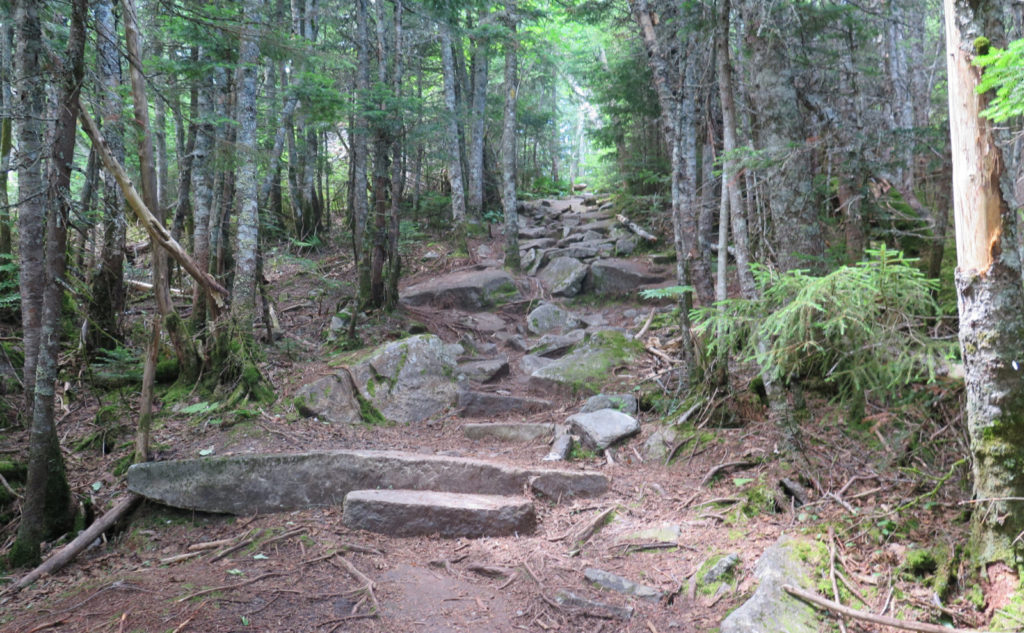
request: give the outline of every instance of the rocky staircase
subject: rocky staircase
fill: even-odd
[[[630,364],[639,350],[623,329],[609,327],[601,314],[576,315],[553,302],[542,302],[521,321],[489,310],[520,295],[517,279],[486,258],[480,269],[459,271],[407,287],[401,301],[410,307],[426,306],[469,333],[458,344],[448,344],[431,335],[419,335],[388,344],[359,361],[299,389],[294,402],[301,413],[335,425],[364,421],[367,409],[398,424],[420,424],[454,408],[461,417],[481,420],[463,425],[464,436],[475,441],[551,442],[545,461],[565,460],[575,439],[590,449],[602,450],[639,430],[636,399],[624,394],[593,396],[579,412],[562,421],[538,423],[494,422],[497,415],[540,413],[552,409],[551,397],[595,393],[614,367]],[[128,472],[129,489],[166,505],[199,511],[238,514],[268,513],[320,506],[342,506],[346,526],[398,536],[435,534],[444,537],[502,536],[531,533],[538,522],[530,494],[555,502],[604,494],[609,484],[601,473],[547,468],[523,468],[484,460],[393,451],[339,450],[290,454],[246,455],[146,463],[133,466]],[[611,258],[632,253],[638,240],[590,196],[568,200],[525,203],[521,215],[522,261],[553,297],[570,297],[581,292],[611,295],[631,293],[646,284],[665,282],[664,271],[636,261]],[[500,385],[514,383],[527,386],[532,395],[514,395]],[[514,366],[508,359],[521,354]]]

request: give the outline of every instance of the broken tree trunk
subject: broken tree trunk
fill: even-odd
[[[645,240],[652,242],[657,241],[657,237],[647,231],[621,214],[617,214],[616,217],[617,221],[626,226],[629,230]]]

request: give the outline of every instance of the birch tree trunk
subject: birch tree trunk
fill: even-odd
[[[367,121],[364,113],[368,107],[369,77],[369,41],[367,0],[356,0],[356,46],[357,50],[355,127],[352,137],[352,166],[353,174],[352,183],[353,191],[352,200],[354,256],[359,274],[359,293],[360,303],[365,304],[370,300],[370,253],[364,248],[365,236],[368,229],[369,205],[367,190],[368,142]]]
[[[953,193],[958,266],[956,276],[960,322],[960,340],[965,368],[968,431],[973,459],[974,499],[979,502],[972,514],[971,551],[975,564],[1003,563],[1015,569],[1024,551],[1019,535],[1024,529],[1024,396],[1024,296],[1017,240],[1017,215],[1001,185],[1007,184],[1004,162],[991,123],[979,115],[989,99],[975,92],[981,72],[971,61],[988,46],[989,38],[997,38],[999,3],[988,1],[945,0],[946,40],[949,87],[949,109],[953,165]]]
[[[51,146],[51,156],[47,175],[46,204],[48,212],[45,253],[45,282],[42,300],[42,313],[29,450],[30,450],[25,496],[17,537],[11,549],[10,561],[13,565],[38,564],[40,557],[39,546],[44,538],[51,538],[71,529],[75,513],[54,423],[54,401],[60,341],[63,291],[66,282],[67,230],[72,205],[70,187],[76,137],[80,87],[84,76],[84,53],[87,0],[73,0],[66,54],[63,61],[57,119]]]
[[[239,59],[240,76],[237,118],[239,129],[237,144],[239,163],[236,182],[238,203],[235,252],[236,252],[232,293],[231,315],[239,336],[251,345],[253,340],[253,326],[256,316],[256,266],[258,242],[258,189],[256,167],[256,129],[257,123],[256,100],[256,65],[258,61],[259,51],[253,26],[257,23],[260,0],[246,0],[243,5],[241,42]]]
[[[519,226],[516,199],[516,114],[518,90],[517,71],[517,50],[518,44],[516,30],[515,2],[511,1],[507,6],[508,15],[507,22],[509,33],[505,44],[504,91],[504,104],[501,147],[502,179],[502,204],[504,217],[505,267],[513,271],[520,271],[520,257],[518,241]]]

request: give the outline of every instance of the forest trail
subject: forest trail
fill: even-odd
[[[231,517],[145,504],[126,531],[108,545],[96,547],[65,570],[0,603],[10,631],[396,631],[455,632],[572,631],[710,631],[751,593],[753,563],[782,534],[802,531],[808,518],[778,505],[770,492],[785,477],[850,478],[842,465],[835,465],[833,441],[807,451],[800,467],[774,460],[776,434],[758,406],[737,401],[731,428],[666,431],[653,410],[635,412],[640,431],[601,454],[585,447],[552,463],[552,443],[586,404],[588,394],[535,378],[539,366],[554,362],[582,338],[605,330],[643,338],[648,350],[628,365],[612,367],[602,378],[603,393],[629,395],[643,382],[671,370],[660,350],[672,307],[638,300],[637,287],[671,283],[669,271],[655,253],[634,251],[639,241],[591,197],[527,203],[521,233],[525,274],[515,277],[516,295],[495,306],[473,303],[478,294],[452,291],[438,281],[500,270],[500,238],[473,241],[469,261],[450,258],[434,242],[419,245],[417,268],[403,286],[406,309],[394,322],[374,325],[407,333],[412,326],[465,348],[460,367],[491,367],[462,382],[457,406],[417,423],[377,426],[330,423],[317,417],[295,417],[291,398],[302,386],[334,371],[329,344],[323,343],[331,312],[317,307],[316,285],[351,273],[342,261],[326,257],[315,276],[284,264],[272,269],[279,306],[302,305],[282,312],[288,333],[269,360],[268,372],[281,395],[277,406],[246,422],[170,416],[155,436],[163,459],[345,449],[400,451],[437,458],[474,459],[515,468],[551,467],[601,473],[609,489],[595,498],[531,498],[537,522],[534,532],[497,537],[392,536],[348,527],[340,505]],[[692,580],[709,562],[734,553],[738,562],[733,579],[705,595]],[[527,317],[544,303],[560,308],[563,327],[540,330]],[[611,577],[630,581],[626,590],[603,590],[593,579]],[[97,473],[99,499],[112,496],[116,481]],[[510,441],[504,428],[545,428]],[[850,496],[875,484],[867,480],[849,485]],[[84,461],[72,455],[70,472],[81,472]],[[544,275],[564,263],[571,275]],[[665,465],[667,449],[677,453],[670,466]],[[429,296],[409,302],[427,287]]]

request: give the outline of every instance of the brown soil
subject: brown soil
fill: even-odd
[[[926,578],[916,578],[900,569],[910,548],[949,550],[965,541],[957,502],[969,494],[963,466],[930,496],[936,482],[965,451],[956,393],[934,385],[931,410],[869,410],[869,426],[851,429],[823,398],[811,397],[801,450],[782,456],[779,433],[741,381],[735,381],[739,396],[721,400],[734,416],[734,428],[715,428],[698,412],[687,424],[704,425],[705,440],[684,445],[670,466],[640,459],[644,441],[663,421],[655,411],[641,412],[642,434],[613,451],[613,461],[601,456],[575,460],[572,467],[599,469],[611,478],[611,490],[601,498],[560,505],[538,503],[539,529],[530,536],[480,539],[392,538],[346,529],[337,507],[247,518],[203,515],[145,503],[116,536],[95,545],[66,568],[15,595],[0,596],[0,627],[5,631],[216,632],[239,631],[418,631],[429,632],[598,631],[667,632],[710,631],[754,589],[749,575],[761,552],[784,533],[804,534],[827,543],[829,527],[835,529],[839,568],[870,604],[862,605],[844,589],[843,603],[890,615],[938,621]],[[252,419],[203,419],[180,411],[201,398],[164,404],[154,438],[158,459],[194,457],[210,449],[216,454],[343,448],[385,448],[485,458],[536,466],[549,447],[541,442],[529,445],[466,440],[460,433],[461,420],[451,415],[421,426],[339,427],[297,417],[288,404],[296,388],[327,371],[338,351],[323,339],[330,317],[352,292],[353,266],[344,254],[273,256],[267,275],[286,335],[268,348],[265,372],[280,394],[277,404],[252,412]],[[123,481],[110,474],[130,435],[130,418],[106,456],[93,449],[65,454],[76,493],[105,509],[123,493]],[[452,312],[421,310],[372,317],[359,330],[369,345],[401,336],[414,320],[449,341],[468,335],[484,340]],[[76,383],[63,391],[60,432],[67,448],[92,431],[100,398]],[[742,560],[734,589],[713,597],[692,592],[691,579],[710,555],[737,552]],[[664,591],[666,598],[653,604],[596,588],[582,578],[586,567],[598,567]],[[595,600],[636,608],[630,622],[607,620],[559,606],[552,598],[562,588]],[[601,312],[611,324],[639,330],[652,304],[616,301],[574,305],[576,312]],[[409,282],[478,263],[443,252],[439,260],[423,263],[418,256],[429,247],[419,243],[408,252]],[[628,552],[631,533],[665,524],[683,526],[677,547]],[[177,562],[167,562],[199,543],[252,536],[257,542],[214,562],[211,551]],[[626,389],[653,375],[673,394],[664,362],[653,354],[641,366],[622,368],[615,375]],[[969,570],[953,568],[960,582],[945,603],[957,626],[977,625],[983,617],[956,595],[972,582]],[[607,507],[615,507],[615,518],[574,553],[573,535]],[[554,409],[524,419],[561,423],[581,402],[560,399]],[[811,504],[799,508],[777,485],[785,477],[806,486]],[[12,431],[0,440],[1,450],[24,458],[25,434]],[[339,560],[340,555],[375,584],[372,598]],[[529,301],[504,306],[497,314],[520,323]],[[514,371],[499,388],[523,394],[523,382]],[[675,335],[670,327],[651,330],[655,346]],[[733,461],[747,464],[727,469],[702,486],[709,471]],[[531,300],[541,297],[539,285],[524,279],[522,289]],[[123,391],[123,403],[137,411],[135,387]],[[509,574],[492,578],[473,569],[502,568]],[[850,622],[850,631],[883,629]],[[373,598],[381,607],[378,617],[370,617]],[[13,522],[0,535],[10,544]],[[622,313],[639,309],[639,321]],[[893,510],[920,497],[899,514]]]

